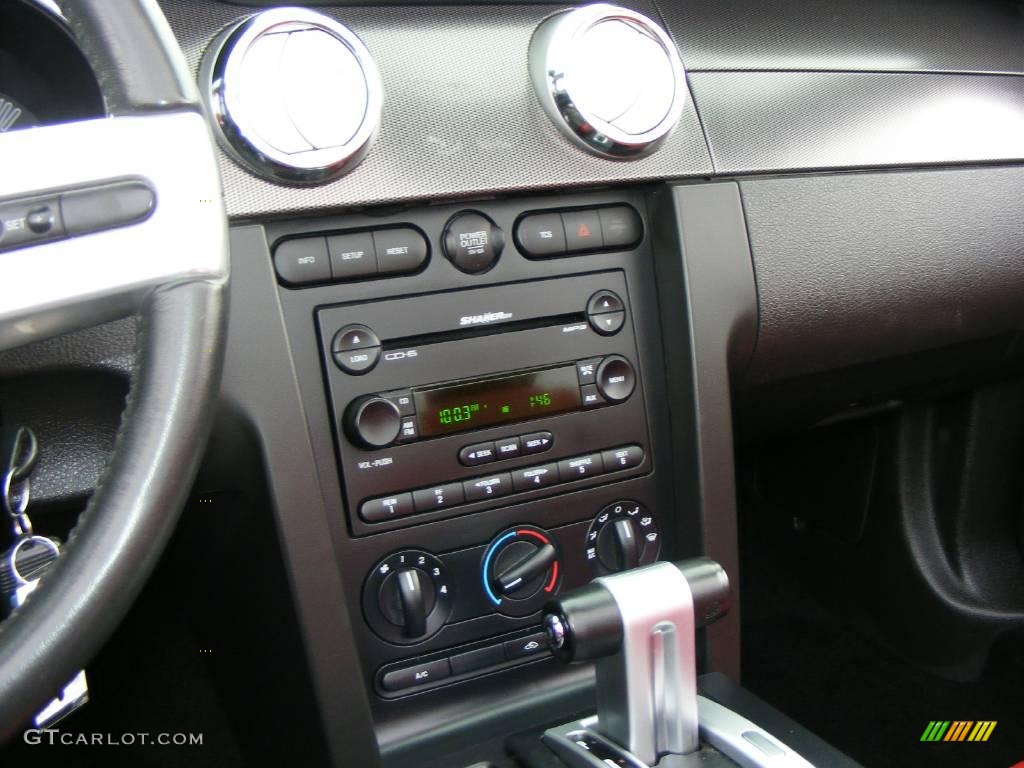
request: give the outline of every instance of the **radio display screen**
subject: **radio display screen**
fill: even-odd
[[[422,438],[477,429],[509,422],[522,421],[577,410],[582,403],[575,364],[560,367],[453,385],[414,391],[418,431]]]

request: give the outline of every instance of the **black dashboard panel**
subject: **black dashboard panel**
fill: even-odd
[[[1024,11],[1018,3],[1001,0],[864,0],[855,3],[830,0],[808,4],[792,0],[736,0],[726,3],[699,3],[662,0],[657,5],[680,47],[688,71],[787,70],[806,71],[1024,73]]]
[[[1024,167],[814,176],[740,181],[740,186],[756,273],[760,308],[760,331],[749,379],[763,381],[836,368],[996,334],[1018,326],[1024,318],[1020,297],[1024,291],[1024,220],[1020,217],[1019,201],[1024,200]]]
[[[704,72],[690,74],[691,87],[703,121],[717,174],[843,168],[858,168],[1024,160],[1024,76],[789,72]]]
[[[567,590],[601,572],[590,552],[600,534],[601,514],[615,515],[618,502],[630,500],[650,545],[640,559],[700,552],[700,515],[675,513],[669,503],[686,474],[675,475],[668,440],[668,414],[651,237],[645,236],[637,247],[542,259],[524,258],[512,235],[524,212],[630,205],[648,220],[642,193],[606,192],[443,205],[272,223],[266,226],[268,244],[308,232],[411,226],[424,233],[432,249],[429,263],[417,274],[299,288],[277,287],[314,456],[318,481],[346,603],[381,746],[385,753],[402,750],[438,726],[437,712],[493,705],[495,692],[509,694],[528,682],[534,690],[575,691],[583,670],[561,670],[544,656],[516,655],[515,642],[530,645],[546,593],[496,600],[483,576],[498,548],[517,543],[507,535],[545,535],[557,548],[557,563],[543,589]],[[617,356],[631,360],[637,373],[635,393],[619,404],[493,425],[374,451],[359,451],[340,424],[351,399],[426,385],[569,362],[576,377],[575,361]],[[360,477],[359,463],[386,455],[404,467],[398,480],[427,488],[443,482],[527,469],[537,464],[558,466],[581,455],[599,455],[621,443],[643,448],[639,463],[537,489],[373,524],[360,519],[363,498],[385,491],[403,492],[382,474],[376,492]],[[452,603],[444,625],[431,624],[429,637],[408,638],[379,619],[388,609],[376,593],[405,552],[439,569],[433,591]],[[441,254],[446,221],[466,207],[482,212],[505,231],[506,245],[496,265],[484,274],[464,274]],[[416,349],[424,364],[404,356],[381,363],[364,376],[339,371],[329,351],[336,331],[356,322],[378,333],[386,353]],[[456,458],[460,447],[535,432],[551,432],[555,444],[543,452],[463,468]],[[622,301],[627,317],[618,333],[605,337],[587,323],[587,300],[600,290],[612,290]],[[249,248],[237,256],[246,271],[273,269],[270,249]],[[302,527],[303,505],[292,503],[281,510],[284,531]],[[465,657],[486,659],[475,670],[465,671]]]
[[[629,164],[593,156],[568,143],[546,117],[533,92],[527,68],[528,43],[538,23],[561,5],[472,8],[451,6],[323,9],[361,36],[378,63],[385,91],[381,130],[367,158],[352,173],[332,183],[306,189],[277,185],[252,176],[222,155],[221,168],[229,215],[243,217],[376,203],[499,194],[518,190],[642,181],[654,178],[707,175],[713,170],[698,119],[692,108],[685,111],[682,123],[658,153]],[[160,3],[194,71],[217,30],[253,10],[210,2],[168,0]]]

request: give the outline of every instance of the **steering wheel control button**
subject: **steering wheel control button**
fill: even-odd
[[[373,233],[373,240],[375,248],[377,268],[381,275],[416,272],[426,263],[428,256],[428,244],[424,237],[416,230],[410,228],[377,229]]]
[[[463,447],[459,452],[459,461],[465,466],[475,466],[495,461],[497,457],[495,445],[493,442],[484,442]]]
[[[602,457],[605,469],[608,472],[632,468],[642,464],[644,457],[644,450],[639,446],[634,445],[615,449],[606,450],[602,452]]]
[[[533,35],[529,50],[529,69],[535,90],[547,115],[572,142],[595,154],[624,159],[640,157],[657,149],[678,123],[685,105],[686,77],[678,50],[663,28],[649,17],[628,9],[606,4],[593,4],[554,14],[543,21]]]
[[[373,237],[369,232],[335,235],[327,237],[327,247],[330,257],[331,272],[335,280],[349,280],[376,275],[378,268]]]
[[[51,197],[11,202],[0,206],[0,251],[20,247],[33,245],[61,237],[65,234],[58,197]],[[43,228],[43,219],[52,221],[49,227]]]
[[[513,489],[517,492],[529,491],[557,484],[559,480],[558,465],[553,463],[513,470],[512,477]]]
[[[506,495],[512,491],[510,474],[506,472],[485,477],[467,480],[463,482],[463,486],[467,503],[475,502]]]
[[[504,646],[505,658],[510,661],[527,657],[550,653],[548,646],[547,635],[545,632],[538,632],[519,639],[505,642]]]
[[[388,671],[382,676],[381,685],[386,691],[397,692],[422,686],[449,677],[451,673],[448,659],[439,659],[416,666],[412,666]]]
[[[347,373],[354,375],[361,375],[373,369],[379,361],[382,353],[381,343],[379,339],[371,329],[364,325],[352,324],[340,329],[335,335],[332,341],[332,355],[337,366]]]
[[[565,230],[567,252],[572,253],[600,250],[604,246],[599,216],[596,210],[586,210],[568,211],[561,214]]]
[[[561,482],[566,482],[591,477],[604,472],[602,457],[600,453],[595,453],[562,460],[558,462],[559,477]]]
[[[632,248],[639,244],[643,236],[643,226],[639,214],[631,206],[621,205],[598,209],[603,240],[605,248],[614,248],[625,249]]]
[[[420,513],[443,509],[464,503],[465,497],[461,483],[455,482],[441,485],[431,488],[418,490],[413,492],[413,502],[416,512]]]
[[[79,235],[126,226],[147,220],[157,206],[154,191],[143,181],[120,181],[93,188],[67,192],[61,195],[61,208],[64,226],[68,235]]]
[[[280,279],[288,285],[296,286],[331,281],[332,275],[326,243],[324,237],[309,237],[299,239],[287,240],[278,244],[274,252],[275,268]]]
[[[324,182],[353,168],[367,152],[379,126],[383,94],[379,73],[367,48],[351,30],[326,15],[302,8],[280,8],[257,13],[224,30],[214,41],[200,68],[201,91],[220,142],[231,156],[249,170],[272,180],[295,183]]]
[[[629,361],[617,354],[604,359],[598,368],[596,380],[596,385],[600,393],[609,401],[613,403],[622,402],[629,398],[634,390],[636,382],[635,372]]]
[[[523,455],[530,455],[544,452],[551,449],[554,443],[554,438],[551,432],[544,431],[523,435],[520,438]]]
[[[369,523],[380,523],[398,517],[402,517],[413,513],[414,509],[411,493],[398,493],[390,496],[367,500],[360,506],[360,518]]]
[[[504,236],[500,228],[485,215],[472,211],[465,211],[457,214],[448,221],[442,237],[443,248],[445,255],[459,270],[471,274],[482,273],[492,268],[497,261],[504,247]]]
[[[566,254],[566,235],[561,216],[557,212],[526,215],[520,220],[516,228],[516,241],[520,251],[529,258],[542,258]]]
[[[356,444],[372,450],[387,447],[396,441],[399,437],[404,421],[394,403],[385,398],[377,396],[367,396],[353,401],[346,410],[345,419],[345,430],[351,440]]]

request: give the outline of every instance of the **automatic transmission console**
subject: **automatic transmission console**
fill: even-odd
[[[566,662],[597,661],[597,717],[547,730],[543,740],[572,768],[619,766],[673,768],[685,766],[738,765],[748,768],[806,768],[811,764],[749,720],[697,693],[695,632],[724,615],[729,609],[729,579],[719,564],[704,557],[676,563],[661,562],[596,579],[591,584],[562,596],[546,606],[544,626],[555,656]]]

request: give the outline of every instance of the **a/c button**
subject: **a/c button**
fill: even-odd
[[[447,658],[389,671],[384,674],[381,682],[384,689],[391,692],[395,692],[424,685],[446,678],[450,676],[450,666]]]

